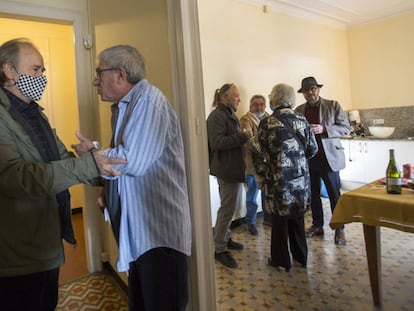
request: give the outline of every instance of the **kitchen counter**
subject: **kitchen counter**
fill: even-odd
[[[357,136],[347,135],[342,137],[341,138],[341,139],[358,140],[370,140],[385,141],[389,140],[390,141],[413,141],[414,143],[414,137],[397,137],[379,138],[370,135],[362,136]]]
[[[384,177],[385,171],[389,161],[389,150],[394,149],[395,151],[397,164],[400,165],[400,169],[403,164],[414,164],[414,158],[413,154],[414,146],[414,140],[388,138],[384,139],[359,137],[355,138],[349,138],[341,139],[341,143],[345,153],[346,167],[340,171],[341,184],[344,189],[353,189],[377,179]]]

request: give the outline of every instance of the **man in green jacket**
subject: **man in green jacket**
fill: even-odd
[[[0,45],[0,225],[0,298],[2,310],[19,310],[42,311],[55,310],[57,304],[59,267],[64,263],[64,254],[62,239],[76,245],[71,222],[70,196],[68,190],[70,186],[90,180],[102,174],[119,175],[112,165],[126,162],[120,159],[111,159],[103,156],[103,151],[94,150],[76,158],[72,153],[68,152],[51,127],[40,106],[36,103],[41,97],[47,82],[44,73],[44,65],[42,56],[34,45],[26,39],[13,39]]]

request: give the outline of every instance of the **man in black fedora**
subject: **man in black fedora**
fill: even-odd
[[[332,213],[340,196],[340,184],[339,171],[345,167],[345,155],[340,141],[340,137],[349,134],[351,129],[347,116],[337,101],[325,99],[319,96],[320,89],[323,85],[318,83],[314,77],[310,76],[303,79],[298,93],[302,93],[307,102],[297,107],[296,111],[303,114],[307,119],[316,138],[318,144],[319,150],[315,157],[311,158],[309,162],[312,195],[311,206],[313,223],[306,233],[306,237],[321,236],[324,234],[324,219],[321,198],[320,199],[321,187],[321,178],[324,182],[329,198]],[[342,245],[346,245],[346,240],[343,226],[335,231],[335,244]]]

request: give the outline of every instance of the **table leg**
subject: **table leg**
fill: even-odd
[[[365,242],[367,258],[369,274],[372,293],[374,304],[376,306],[380,306],[382,303],[382,291],[381,268],[381,258],[380,231],[380,227],[367,225],[364,224],[363,226]]]

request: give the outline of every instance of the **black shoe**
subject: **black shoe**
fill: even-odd
[[[340,228],[335,230],[334,240],[335,244],[340,245],[346,245],[346,241],[344,229],[343,229]]]
[[[324,232],[323,228],[316,227],[312,225],[305,233],[306,237],[321,236],[325,235],[324,234]]]
[[[248,230],[251,235],[258,235],[258,231],[255,224],[248,224]]]
[[[243,250],[244,248],[243,244],[239,243],[238,243],[234,241],[230,238],[227,245],[228,249],[237,250]]]
[[[215,253],[215,259],[225,266],[229,268],[237,268],[238,266],[237,262],[236,261],[233,257],[230,252],[226,251],[225,252],[217,253]]]
[[[286,267],[280,266],[273,262],[272,258],[270,257],[269,256],[267,261],[269,265],[279,270],[280,271],[282,271],[283,268],[285,272],[289,272],[291,271],[291,267]]]
[[[272,226],[271,220],[267,219],[266,218],[263,222],[263,225]]]

